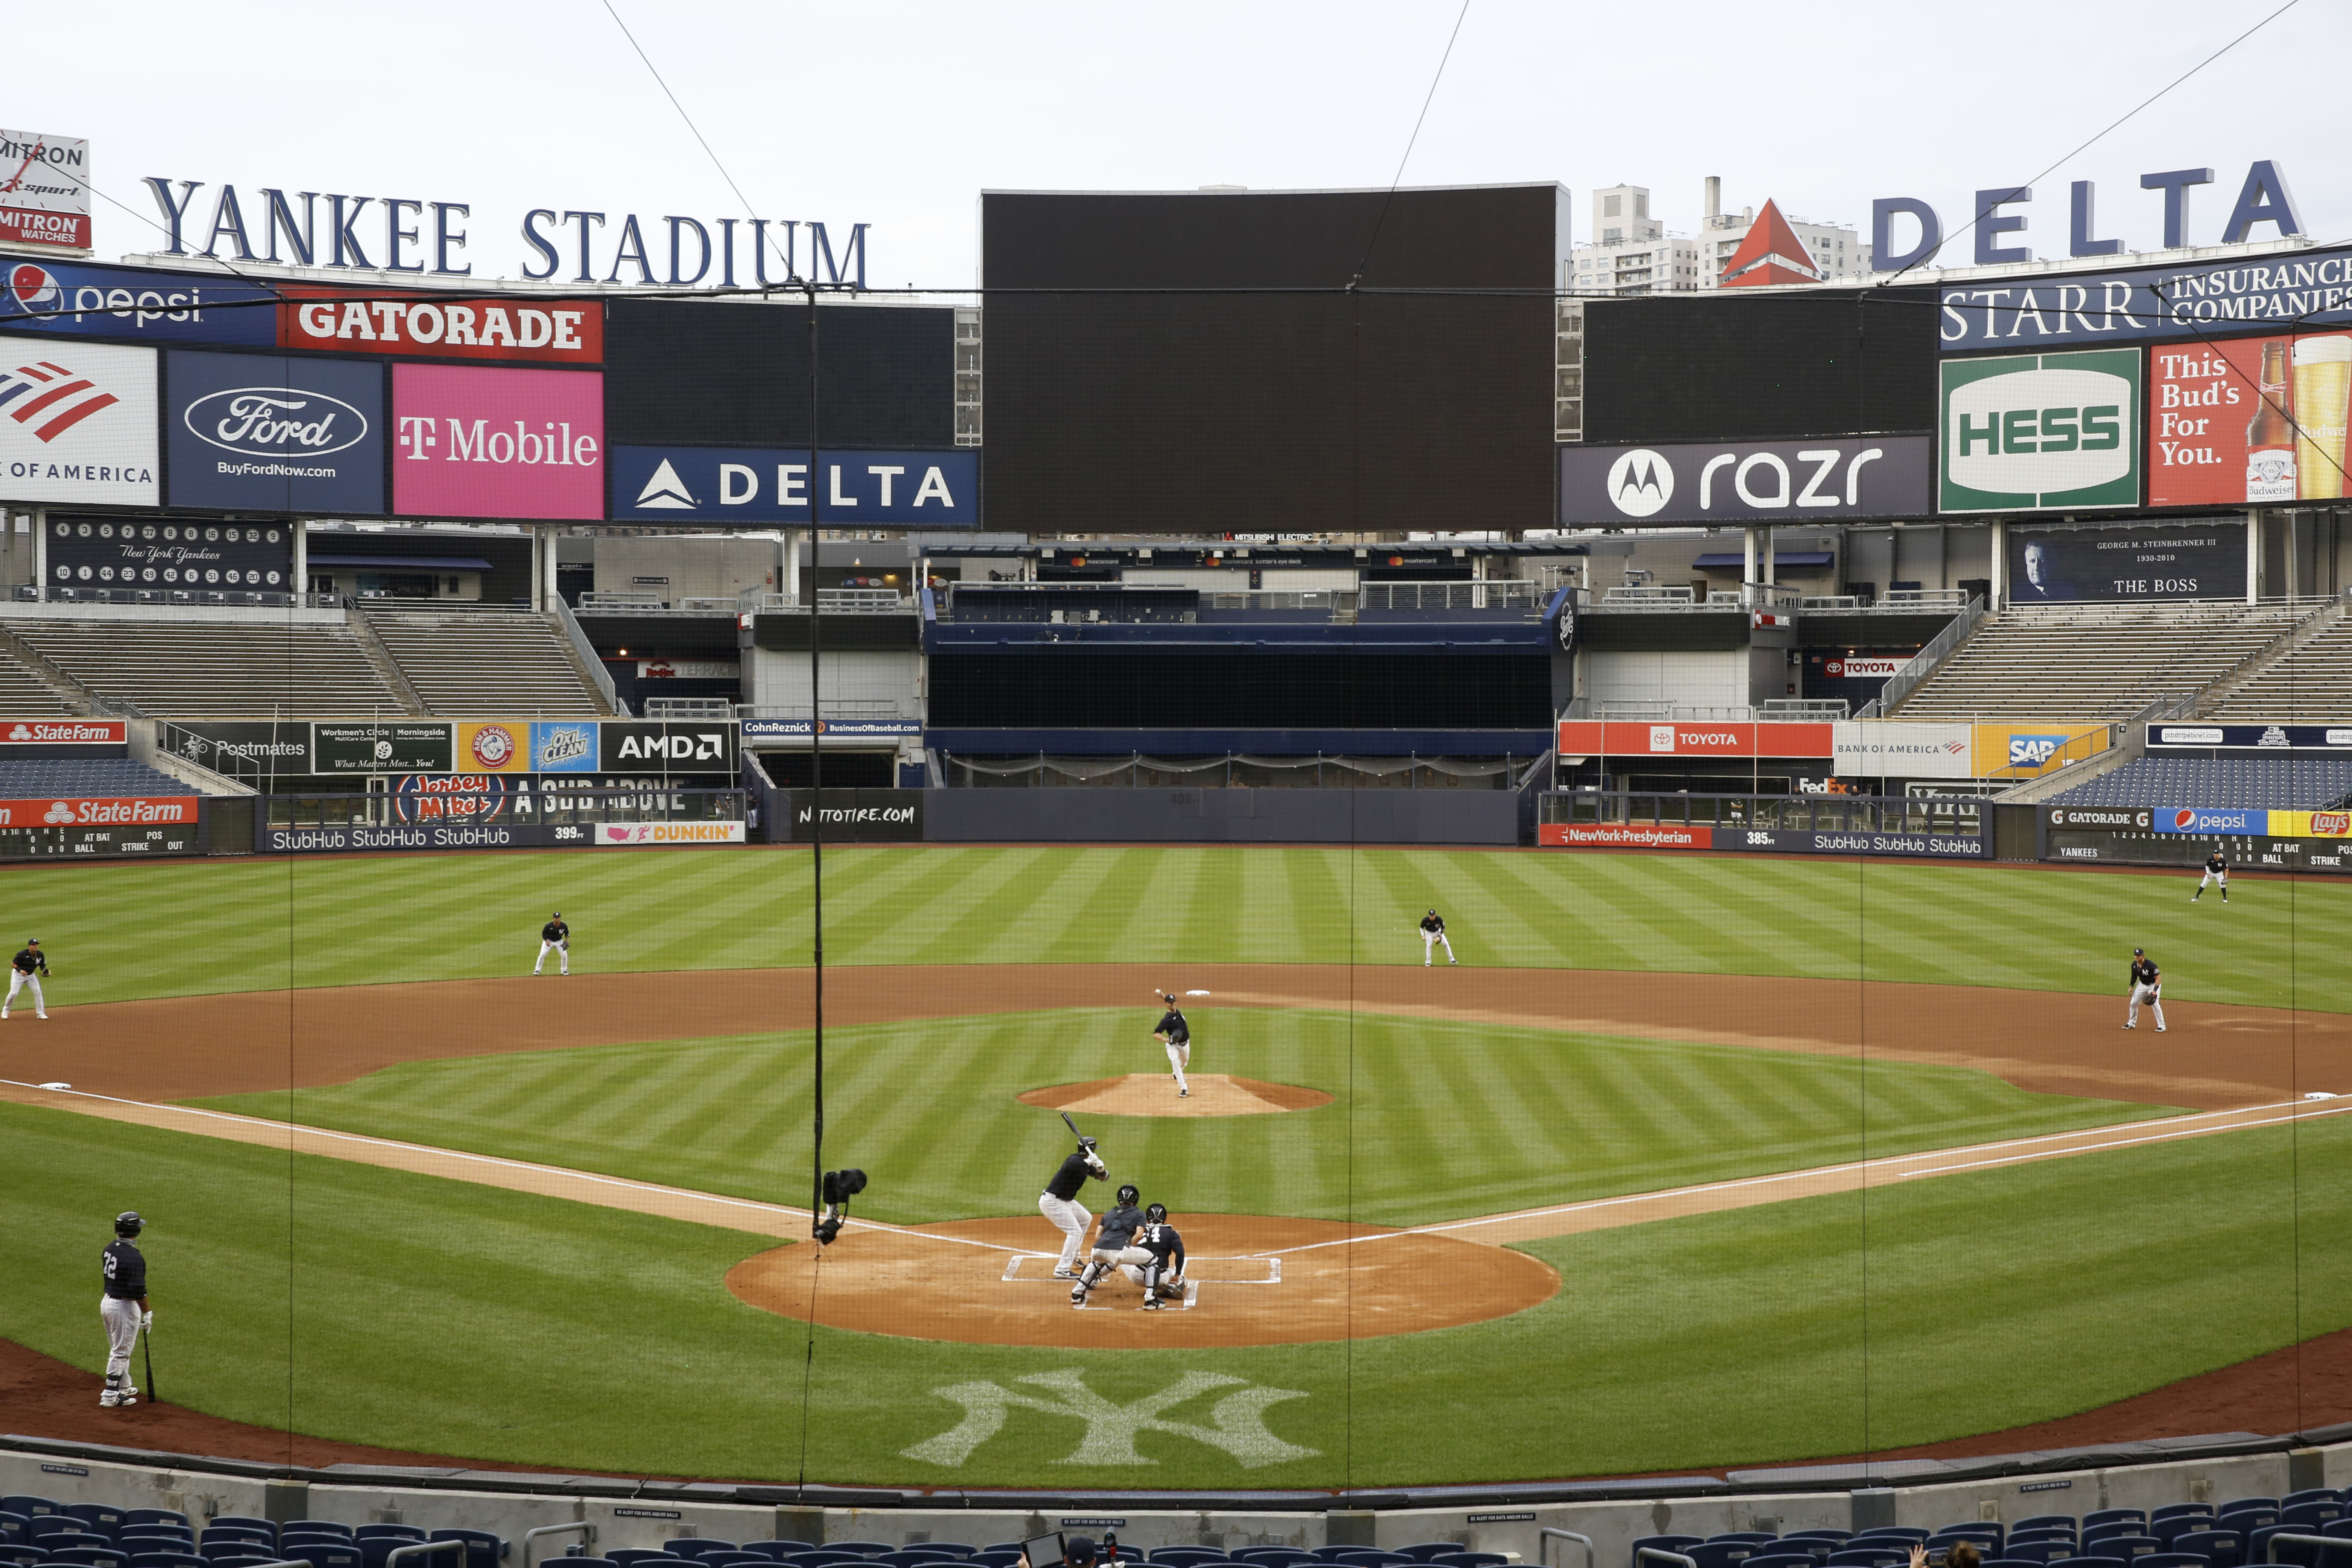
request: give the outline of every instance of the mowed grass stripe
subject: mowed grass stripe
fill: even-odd
[[[1844,1162],[1866,1141],[1873,1155],[2144,1119],[2164,1108],[2026,1093],[1980,1072],[1938,1066],[1853,1063],[1820,1056],[1327,1013],[1240,1011],[1206,1016],[1195,1068],[1315,1086],[1336,1095],[1331,1106],[1284,1115],[1181,1120],[1087,1116],[1120,1174],[1154,1184],[1173,1208],[1286,1213],[1403,1225]],[[800,1033],[408,1063],[292,1099],[291,1114],[309,1123],[770,1201],[799,1201],[805,1185],[811,1039]],[[860,1212],[904,1223],[1026,1212],[1069,1141],[1058,1117],[1015,1099],[1041,1085],[1162,1070],[1145,1006],[858,1026],[827,1031],[827,1160],[866,1168],[875,1184]],[[288,1097],[266,1094],[203,1102],[257,1115],[286,1114]],[[1515,1086],[1549,1085],[1541,1116]]]

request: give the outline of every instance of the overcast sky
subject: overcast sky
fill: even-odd
[[[2138,249],[2160,241],[2161,197],[2137,188],[2142,172],[2210,165],[2216,182],[2193,198],[2190,240],[2213,243],[2252,159],[2278,159],[2311,235],[2352,240],[2352,174],[2341,108],[2352,46],[2352,5],[2306,0],[2074,160],[2042,169],[2272,10],[2278,0],[2084,0],[1763,9],[1745,0],[1548,5],[1473,0],[1403,178],[1408,185],[1557,180],[1573,190],[1581,243],[1594,185],[1645,184],[1670,228],[1696,228],[1705,175],[1720,174],[1731,209],[1777,197],[1787,213],[1867,227],[1874,196],[1925,197],[1958,229],[1977,189],[2039,178],[2026,240],[2042,257],[2067,254],[2067,182],[2096,180],[2100,229]],[[614,3],[760,216],[868,224],[871,283],[965,288],[976,273],[976,195],[983,189],[1384,187],[1391,181],[1459,8],[1457,4],[1090,5]],[[213,9],[108,0],[72,42],[22,36],[0,124],[92,142],[99,256],[161,248],[143,176],[468,203],[476,274],[514,277],[529,256],[516,231],[529,207],[637,212],[652,237],[661,214],[739,217],[744,211],[602,4],[415,0],[395,6],[250,4]],[[1943,259],[1969,260],[1965,237]]]

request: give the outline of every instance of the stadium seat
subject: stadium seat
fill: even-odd
[[[117,1544],[133,1556],[159,1553],[175,1553],[196,1556],[194,1541],[185,1533],[168,1531],[165,1527],[149,1526],[126,1530],[117,1540]]]
[[[2079,1554],[2081,1548],[2071,1537],[2053,1536],[2047,1539],[2020,1541],[2013,1537],[2005,1545],[2003,1555],[2006,1560],[2042,1563],[2068,1562]]]
[[[98,1545],[79,1545],[63,1549],[50,1548],[51,1562],[76,1563],[84,1568],[127,1568],[129,1557],[111,1542],[108,1542]]]
[[[1644,1548],[1652,1548],[1677,1553],[1686,1554],[1691,1547],[1701,1544],[1704,1538],[1691,1535],[1673,1534],[1636,1538],[1631,1544],[1629,1562],[1634,1568],[1642,1568],[1642,1561],[1638,1553]]]
[[[2072,1534],[2077,1531],[2077,1522],[2074,1516],[2055,1515],[2029,1517],[2008,1526],[2008,1532],[2012,1538],[2023,1531],[2062,1529]]]
[[[1924,1528],[1892,1526],[1876,1528],[1855,1535],[1850,1539],[1848,1545],[1892,1541],[1898,1541],[1909,1543],[1924,1543],[1931,1533]]]
[[[894,1549],[887,1542],[850,1541],[826,1543],[825,1550],[846,1552],[861,1556],[870,1557]],[[1211,1555],[1223,1555],[1213,1552]],[[1194,1550],[1208,1550],[1201,1547]]]
[[[123,1510],[126,1527],[152,1523],[175,1525],[184,1529],[190,1528],[191,1522],[187,1515],[181,1511],[164,1509],[139,1508]]]
[[[64,1505],[50,1499],[31,1494],[11,1494],[0,1497],[0,1512],[13,1513],[28,1518],[37,1518],[64,1513]]]
[[[674,1568],[677,1565],[689,1563],[691,1560],[648,1549],[621,1548],[609,1552],[606,1555],[622,1568],[641,1568],[648,1563],[653,1568]],[[379,1568],[378,1564],[371,1563],[368,1568]]]
[[[1768,1550],[1774,1555],[1807,1555],[1817,1565],[1825,1563],[1828,1556],[1843,1545],[1841,1541],[1791,1536],[1781,1540]]]
[[[281,1543],[277,1552],[280,1560],[307,1562],[314,1568],[364,1568],[365,1553],[356,1542],[338,1541],[331,1537],[313,1537],[307,1542],[297,1544]]]
[[[2142,1510],[2116,1508],[2097,1510],[2084,1514],[2081,1520],[2082,1532],[2086,1538],[2093,1530],[2118,1523],[2146,1524],[2147,1514]]]
[[[2013,1529],[2008,1532],[2007,1544],[2011,1546],[2029,1543],[2037,1544],[2053,1542],[2074,1543],[2077,1541],[2076,1531],[2071,1527],[2046,1526],[2031,1529]]]
[[[694,1559],[715,1553],[732,1553],[740,1550],[736,1543],[721,1540],[688,1537],[674,1539],[665,1542],[663,1550],[674,1555]]]
[[[1223,1557],[1223,1552],[1215,1549],[1196,1546],[1171,1546],[1153,1549],[1146,1556],[1153,1563],[1196,1562]],[[1307,1550],[1313,1557],[1325,1562],[1337,1562],[1342,1553],[1361,1549],[1357,1547],[1327,1545]]]
[[[794,1541],[755,1541],[743,1543],[743,1550],[780,1560],[795,1553],[808,1552],[815,1549],[811,1543]]]
[[[2160,1552],[2134,1558],[2135,1568],[2214,1568],[2209,1559],[2198,1553],[2176,1552]]]
[[[2164,1551],[2164,1543],[2153,1536],[2135,1533],[2107,1535],[2085,1542],[2085,1552],[2128,1561]]]
[[[2215,1521],[2215,1528],[2245,1532],[2284,1523],[2283,1511],[2275,1502],[2259,1500],[2246,1500],[2223,1505]]]
[[[1749,1541],[1727,1541],[1707,1540],[1685,1549],[1685,1553],[1700,1568],[1737,1568],[1759,1552],[1759,1543]],[[1482,1568],[1449,1556],[1439,1561],[1435,1568]]]
[[[263,1539],[274,1543],[278,1534],[277,1524],[270,1521],[256,1517],[222,1515],[212,1520],[206,1527],[205,1533],[208,1536],[215,1530],[241,1530],[254,1532]],[[393,1526],[382,1528],[401,1529],[408,1527]]]
[[[1412,1561],[1398,1555],[1370,1548],[1356,1548],[1337,1553],[1329,1560],[1347,1568],[1382,1568],[1391,1563]]]
[[[2346,1503],[2343,1495],[2335,1489],[2321,1488],[2300,1490],[2285,1495],[2279,1500],[2282,1510],[2312,1503],[2326,1503],[2336,1506],[2340,1510]]]
[[[234,1557],[211,1560],[212,1568],[268,1568],[268,1564],[279,1561],[272,1554],[257,1553],[240,1557]]]
[[[1463,1550],[1463,1543],[1451,1542],[1434,1542],[1412,1544],[1395,1549],[1397,1554],[1420,1562],[1428,1562]],[[1297,1549],[1273,1547],[1244,1548],[1233,1554],[1237,1561],[1255,1562],[1270,1553],[1279,1554],[1293,1552]]]
[[[1827,1560],[1827,1568],[1900,1568],[1908,1562],[1908,1546],[1883,1545],[1847,1546],[1831,1554]]]
[[[48,1554],[44,1549],[26,1543],[0,1543],[0,1564],[18,1565],[18,1568],[27,1568],[33,1564],[46,1563],[48,1560]]]
[[[2013,1559],[2005,1557],[1985,1558],[1980,1561],[1978,1568],[2042,1568],[2042,1564],[2031,1559]]]
[[[453,1553],[425,1561],[450,1568],[497,1568],[504,1554],[504,1543],[500,1537],[489,1531],[460,1527],[446,1527],[431,1530],[426,1539],[431,1542],[459,1542],[466,1548],[461,1565]]]
[[[45,1535],[31,1542],[48,1552],[54,1558],[69,1550],[90,1548],[113,1549],[113,1542],[84,1531],[75,1530]]]
[[[2144,1531],[2165,1543],[2166,1551],[2174,1550],[2173,1543],[2182,1535],[2212,1529],[2216,1523],[2210,1512],[2171,1513],[2165,1510],[2158,1510]]]
[[[1747,1559],[1742,1568],[1819,1568],[1819,1560],[1810,1553],[1800,1552],[1768,1552]]]
[[[371,1523],[356,1527],[352,1534],[359,1541],[387,1538],[420,1542],[425,1539],[425,1531],[422,1527],[392,1523]]]
[[[110,1539],[118,1536],[126,1520],[126,1510],[108,1505],[87,1503],[68,1504],[64,1512],[81,1521],[92,1532],[104,1535]]]
[[[133,1554],[131,1558],[131,1568],[210,1568],[205,1558],[188,1552],[147,1552]]]
[[[2116,1556],[2098,1555],[2084,1555],[2067,1560],[2067,1568],[2129,1568],[2125,1559]]]
[[[55,1536],[87,1534],[79,1520],[61,1513],[50,1513],[30,1517],[25,1523],[26,1538],[29,1543],[39,1544]]]

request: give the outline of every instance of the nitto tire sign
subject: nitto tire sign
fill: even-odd
[[[1622,447],[1559,447],[1559,522],[1570,527],[1759,520],[1789,522],[1920,515],[1929,508],[1929,439],[1924,436],[1887,436],[1822,440]]]
[[[2140,502],[2143,398],[2141,351],[2121,349],[1951,361],[1941,365],[1941,470],[1937,507],[1947,513],[2137,506]]]

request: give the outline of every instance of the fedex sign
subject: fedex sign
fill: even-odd
[[[428,516],[598,520],[604,516],[603,376],[595,373],[404,364],[394,366],[394,511]]]

